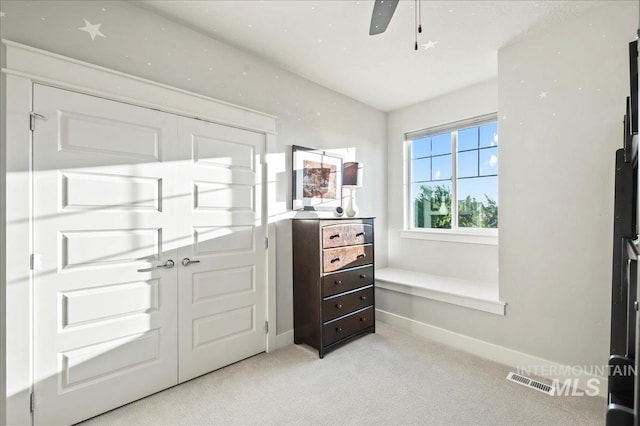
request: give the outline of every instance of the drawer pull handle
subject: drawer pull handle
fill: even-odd
[[[366,256],[366,254],[359,254],[357,257],[357,259],[365,258]]]
[[[363,233],[365,232],[360,232],[355,235],[356,238],[362,236],[366,235]]]
[[[340,261],[340,260],[339,256],[338,258],[335,258],[330,261],[332,263],[334,263]]]
[[[342,328],[340,327],[336,327],[335,331],[336,329],[336,333],[337,331],[338,333],[342,332]]]
[[[335,280],[335,285],[341,285],[342,283],[342,281],[341,280],[337,280],[336,282]]]
[[[334,234],[329,237],[331,239],[339,238],[340,236],[340,234]]]
[[[338,309],[342,309],[343,305],[338,303],[339,304],[337,304],[334,306]]]
[[[367,277],[366,274],[361,274],[360,277],[361,279],[365,279]]]
[[[362,322],[364,322],[368,319],[365,317],[361,317],[360,320]]]
[[[367,297],[366,296],[362,296],[361,295],[360,300],[364,300],[363,301],[367,299]]]

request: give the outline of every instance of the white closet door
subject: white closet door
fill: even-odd
[[[168,114],[45,86],[34,85],[34,110],[47,118],[36,122],[33,157],[34,177],[34,345],[35,424],[71,424],[124,404],[177,383],[176,278],[177,274],[176,225],[176,199],[168,193],[176,153],[177,117]],[[176,262],[173,269],[156,267],[170,259]]]
[[[179,118],[179,155],[184,165],[178,177],[180,197],[189,201],[181,204],[180,216],[179,281],[179,380],[184,381],[264,351],[266,343],[264,326],[266,317],[265,238],[265,223],[262,211],[262,160],[265,142],[265,135],[239,129],[186,118]],[[194,262],[183,267],[186,258]]]

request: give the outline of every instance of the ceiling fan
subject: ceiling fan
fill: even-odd
[[[369,33],[369,35],[375,35],[383,33],[387,28],[398,4],[399,0],[376,0],[374,4]]]
[[[385,32],[392,18],[398,4],[400,0],[375,0],[370,26],[369,35],[376,35]],[[421,3],[419,0],[415,0],[416,30],[416,38],[414,48],[418,51],[417,34],[422,33],[421,18]]]

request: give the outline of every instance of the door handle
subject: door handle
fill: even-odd
[[[175,266],[175,262],[171,259],[169,259],[163,264],[156,265],[156,268],[165,268],[170,269],[174,267]]]
[[[163,268],[170,269],[174,267],[175,266],[175,262],[171,259],[170,259],[165,262],[166,263],[160,264],[150,268],[139,269],[136,271],[141,272],[149,272],[157,268]]]
[[[200,263],[200,261],[198,260],[192,260],[188,258],[184,258],[181,263],[182,263],[183,266],[188,266],[193,263]]]

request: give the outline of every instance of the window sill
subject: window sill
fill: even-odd
[[[400,232],[400,237],[402,238],[450,242],[489,245],[498,245],[498,233],[484,233],[464,232],[444,230],[405,230]]]
[[[481,282],[393,268],[384,268],[375,271],[376,287],[411,295],[439,301],[478,310],[504,316],[506,303],[499,299],[498,287],[497,283]]]

